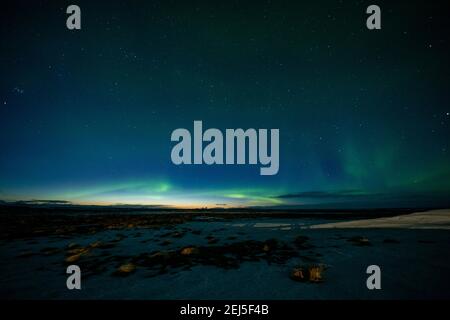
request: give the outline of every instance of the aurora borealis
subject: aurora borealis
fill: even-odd
[[[39,199],[62,200],[85,204],[141,204],[186,207],[220,206],[335,207],[446,206],[450,204],[450,161],[449,20],[439,3],[379,2],[383,15],[382,30],[369,31],[365,26],[367,1],[317,1],[313,3],[262,1],[201,1],[112,1],[108,2],[76,1],[82,12],[82,29],[69,31],[65,26],[65,1],[16,1],[3,8],[1,56],[0,109],[0,200],[11,201]],[[193,120],[202,120],[207,128],[280,128],[280,163],[278,175],[260,176],[258,167],[247,165],[220,166],[194,165],[175,166],[170,159],[172,130],[192,126]]]

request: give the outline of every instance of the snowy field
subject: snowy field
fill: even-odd
[[[328,228],[318,229],[308,227],[331,222],[318,219],[296,219],[252,218],[227,220],[222,219],[194,220],[183,223],[155,228],[141,228],[113,229],[87,234],[77,234],[63,237],[59,236],[29,237],[25,239],[3,240],[0,244],[0,297],[8,299],[419,299],[450,298],[450,234],[449,230],[351,228],[345,229]],[[322,281],[315,283],[294,281],[290,276],[292,268],[313,264],[323,266]],[[67,290],[66,285],[66,267],[70,264],[79,264],[82,274],[82,290]],[[382,290],[368,290],[366,286],[366,267],[374,264],[380,266],[382,274]],[[120,272],[123,265],[131,267],[125,272]]]

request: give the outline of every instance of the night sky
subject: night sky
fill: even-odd
[[[449,11],[437,2],[387,1],[253,1],[81,1],[17,1],[8,5],[2,4],[0,106],[0,199],[7,201],[40,199],[69,201],[84,204],[139,204],[196,207],[208,206],[343,207],[401,207],[446,206],[450,204],[450,81]],[[178,128],[193,130],[193,120],[202,120],[204,128],[278,128],[280,132],[280,169],[276,176],[260,176],[259,165],[174,165],[170,160],[172,131]],[[366,27],[366,6],[376,3],[382,9],[382,30],[369,31]],[[82,30],[75,31],[66,29],[66,7],[70,4],[80,5],[82,14]]]

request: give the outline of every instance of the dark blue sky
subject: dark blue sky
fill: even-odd
[[[67,200],[77,203],[132,203],[186,206],[251,206],[320,205],[332,207],[353,206],[445,206],[450,198],[450,156],[449,152],[450,115],[448,17],[442,2],[379,2],[382,12],[382,30],[370,31],[365,27],[365,9],[371,2],[359,1],[317,1],[313,3],[260,1],[256,2],[116,1],[106,2],[76,1],[82,12],[82,31],[68,31],[65,26],[67,3],[58,1],[18,1],[3,8],[1,53],[0,112],[0,200],[38,199]],[[280,170],[276,176],[260,176],[258,166],[174,166],[170,159],[171,148],[170,133],[177,128],[192,129],[194,120],[202,120],[205,128],[278,128],[280,132]]]

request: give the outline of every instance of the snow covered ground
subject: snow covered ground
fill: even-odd
[[[330,228],[316,229],[304,227],[330,222],[317,219],[293,219],[253,218],[251,219],[192,221],[172,226],[152,229],[131,228],[124,230],[108,230],[89,235],[36,237],[30,239],[1,241],[0,246],[0,297],[10,299],[417,299],[450,298],[450,231],[444,230],[389,228],[350,228],[340,229]],[[75,245],[90,250],[74,263],[80,266],[82,273],[82,290],[66,290],[67,248]],[[303,283],[292,280],[289,275],[294,267],[309,264],[320,264],[325,266],[324,281],[320,283]],[[366,267],[373,264],[380,266],[382,275],[382,290],[368,290],[366,286]],[[175,260],[156,273],[154,267],[140,257],[152,256],[170,253]],[[125,276],[115,276],[114,273],[120,265],[134,260],[137,270]],[[176,255],[185,247],[200,248],[200,256],[184,257],[179,261]],[[254,245],[257,251],[264,243],[264,250],[255,254],[247,248]],[[233,264],[227,268],[228,257]]]
[[[414,229],[429,229],[450,230],[450,209],[442,209],[440,210],[434,210],[409,214],[396,216],[392,217],[388,217],[341,222],[320,224],[311,226],[308,227],[318,229],[329,228],[391,228]]]

